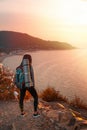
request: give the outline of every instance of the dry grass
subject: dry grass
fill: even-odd
[[[70,106],[77,108],[86,109],[87,111],[87,104],[82,101],[84,100],[82,100],[77,96],[75,96],[75,98],[69,102]]]
[[[55,90],[55,89],[51,87],[48,87],[39,94],[40,98],[41,98],[45,101],[49,102],[54,101],[61,101],[65,102],[71,106],[75,108],[79,108],[87,110],[87,104],[82,101],[84,100],[81,100],[78,96],[74,96],[76,97],[72,100],[70,102],[67,98],[60,94],[60,92]]]
[[[12,80],[9,75],[10,75],[10,70],[9,73],[7,70],[6,72],[6,68],[4,72],[3,73],[0,69],[0,100],[5,100],[14,99],[13,90],[14,92],[13,83],[12,85]],[[7,75],[7,73],[8,73],[8,74]]]
[[[62,101],[67,102],[68,100],[68,99],[60,94],[60,92],[55,90],[55,89],[51,87],[47,87],[46,89],[41,92],[39,96],[44,100],[48,102],[55,101]]]

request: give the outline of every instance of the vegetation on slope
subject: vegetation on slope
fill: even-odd
[[[15,91],[17,91],[19,94],[19,89],[15,87],[14,86],[13,80],[14,76],[14,73],[8,68],[3,66],[1,67],[0,68],[0,100],[11,100],[15,99],[14,92]],[[30,95],[27,91],[26,94],[25,99],[29,99],[30,97]]]
[[[43,40],[39,38],[34,37],[27,34],[23,33],[8,31],[0,31],[0,51],[9,52],[9,51],[18,50],[62,50],[60,49],[64,50],[69,49],[73,49],[76,48],[67,43],[55,41],[49,41]]]

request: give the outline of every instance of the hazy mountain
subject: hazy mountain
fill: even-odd
[[[11,31],[0,31],[0,51],[4,51],[7,52],[15,50],[27,50],[25,49],[30,50],[52,50],[56,49],[54,50],[67,49],[73,49],[76,48],[67,43],[55,41],[49,41],[43,40],[39,38],[34,37],[24,33],[15,32]]]

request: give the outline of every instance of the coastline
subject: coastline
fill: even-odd
[[[6,53],[3,55],[2,56],[0,52],[0,63],[2,63],[3,62],[5,58],[16,55],[22,55],[26,52],[24,51],[25,52],[19,51],[21,52],[15,52],[17,53],[11,52],[11,54],[6,54]]]
[[[7,55],[3,55],[5,56],[0,56],[0,62],[1,64],[6,57],[7,59]]]
[[[22,56],[26,53],[30,53],[27,51],[22,51],[18,52],[10,52],[10,54],[3,53],[5,54],[0,53],[0,63],[3,64],[4,60],[9,57],[16,56]],[[30,51],[33,52],[38,52],[36,51]]]
[[[36,86],[39,92],[40,91],[44,89],[48,86],[52,86],[53,87],[57,90],[59,91],[65,96],[69,97],[69,99],[73,99],[75,96],[76,95],[80,97],[85,103],[87,100],[87,90],[86,81],[87,83],[86,77],[87,74],[85,70],[85,74],[84,71],[85,69],[86,71],[87,63],[87,61],[85,57],[87,56],[86,50],[85,52],[82,50],[73,51],[69,51],[71,52],[65,51],[59,51],[53,52],[55,51],[50,52],[46,51],[42,51],[36,52],[31,54],[33,58],[33,63],[35,74]],[[4,66],[9,67],[14,73],[15,71],[16,66],[18,66],[21,60],[22,56],[20,53],[20,55],[17,53],[9,54],[8,54],[1,56],[2,62]],[[54,72],[53,73],[53,74],[50,73]],[[81,55],[82,54],[84,55]]]

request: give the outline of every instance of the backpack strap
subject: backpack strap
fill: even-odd
[[[18,66],[16,69],[15,79],[15,83],[18,88],[22,88],[22,84],[24,81],[23,70],[22,66]]]

